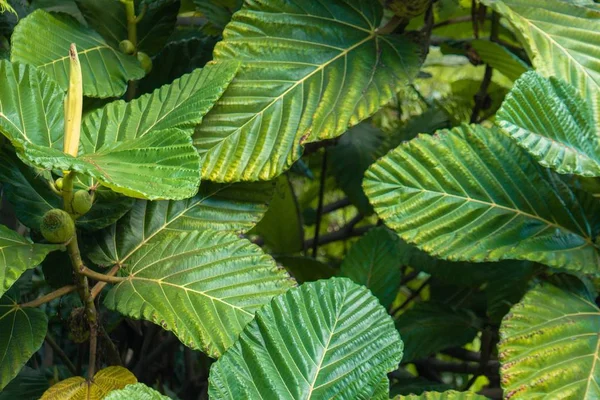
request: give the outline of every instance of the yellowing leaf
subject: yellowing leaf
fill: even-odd
[[[73,377],[62,381],[54,385],[45,392],[40,400],[99,400],[103,398],[110,392],[114,390],[121,389],[130,384],[136,383],[137,379],[130,371],[125,368],[116,366],[112,366],[99,371],[94,375],[93,382],[89,383],[82,377]]]

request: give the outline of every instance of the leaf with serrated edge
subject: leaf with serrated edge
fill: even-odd
[[[477,262],[513,259],[529,260],[575,271],[597,272],[600,259],[594,240],[598,233],[598,226],[591,223],[600,210],[596,202],[582,200],[548,171],[541,167],[509,137],[503,134],[497,129],[487,129],[477,125],[459,127],[449,131],[440,131],[434,136],[422,135],[390,152],[367,171],[364,182],[365,190],[377,214],[405,240],[437,257],[458,261],[472,261]]]
[[[225,353],[211,368],[209,378],[209,397],[215,400],[237,398],[292,399],[352,399],[363,392],[365,387],[384,377],[386,373],[396,369],[402,357],[403,345],[390,317],[376,299],[366,288],[355,284],[347,278],[333,278],[305,284],[273,299],[270,303],[258,311],[254,320],[245,328],[236,344]]]
[[[5,294],[0,300],[0,355],[0,391],[14,378],[25,364],[31,357],[41,346],[45,338],[47,327],[47,318],[45,312],[36,308],[22,308],[18,306],[14,300]]]
[[[497,114],[496,120],[499,126],[512,137],[537,160],[541,165],[555,169],[559,173],[568,174],[572,173],[585,176],[600,176],[600,146],[591,107],[572,86],[555,78],[546,79],[534,72],[528,72],[518,80],[506,98]]]
[[[135,57],[127,55],[109,46],[99,34],[81,24],[68,14],[54,14],[38,9],[18,23],[11,38],[11,60],[33,65],[50,75],[64,89],[68,89],[69,49],[71,43],[75,44],[79,53],[83,78],[83,89],[84,95],[92,97],[118,97],[124,94],[129,80],[141,79],[144,75],[144,71]],[[53,40],[42,40],[46,37]]]
[[[218,357],[233,344],[243,328],[254,316],[254,312],[276,295],[287,291],[294,283],[284,271],[276,266],[273,260],[258,247],[232,233],[206,230],[190,232],[161,233],[145,243],[134,252],[122,266],[127,279],[112,288],[105,298],[106,306],[132,318],[142,318],[153,322],[174,333],[186,345],[194,349],[200,349],[212,357]]]
[[[600,397],[600,363],[598,363],[600,347],[600,312],[593,299],[574,291],[564,290],[545,282],[528,292],[520,303],[516,304],[502,322],[500,333],[501,339],[498,346],[501,365],[501,380],[506,399],[530,398],[544,392],[546,399],[591,399]]]
[[[130,212],[116,224],[98,233],[86,254],[95,264],[106,266],[125,262],[140,247],[161,232],[180,232],[204,230],[227,231],[238,233],[245,233],[255,225],[263,216],[273,195],[274,182],[241,183],[233,184],[218,184],[203,182],[197,195],[189,199],[178,201],[150,201],[138,200]]]
[[[378,29],[384,11],[378,2],[369,0],[338,0],[304,2],[280,0],[253,0],[245,2],[241,10],[234,14],[214,52],[214,60],[239,60],[244,64],[237,77],[194,134],[194,144],[205,160],[202,177],[213,181],[268,180],[287,170],[302,153],[302,144],[336,137],[372,114],[392,99],[401,86],[417,74],[421,61],[420,48],[403,36],[379,34]]]
[[[130,384],[121,389],[115,390],[109,393],[103,400],[170,400],[170,398],[162,395],[157,391],[141,383],[137,383],[133,384]]]
[[[488,399],[485,396],[479,395],[473,392],[461,392],[450,390],[451,391],[439,392],[425,392],[419,395],[399,395],[393,398],[393,400],[484,400]]]
[[[3,225],[0,225],[0,296],[2,296],[27,269],[34,268],[40,264],[49,253],[60,249],[64,249],[64,246],[51,244],[40,244],[34,243]]]
[[[59,382],[48,389],[44,394],[40,400],[77,400],[81,399],[92,400],[99,400],[104,399],[107,394],[114,390],[123,388],[128,385],[137,383],[137,378],[128,369],[118,366],[110,366],[99,371],[95,374],[90,384],[86,379],[79,376],[69,378]]]

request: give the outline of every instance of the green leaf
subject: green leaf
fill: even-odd
[[[373,210],[369,202],[364,193],[362,186],[362,177],[369,166],[374,163],[376,159],[384,154],[380,148],[384,140],[384,133],[378,128],[367,122],[363,122],[349,130],[341,136],[337,144],[328,150],[331,170],[339,186],[348,197],[349,200],[365,215],[373,214]]]
[[[302,144],[336,137],[374,113],[393,98],[398,89],[417,73],[421,62],[420,49],[405,37],[382,35],[377,32],[382,16],[382,10],[379,4],[370,0],[330,1],[327,6],[321,3],[312,3],[308,6],[282,0],[268,2],[249,1],[235,14],[223,33],[224,40],[218,43],[214,51],[215,60],[240,60],[244,66],[230,87],[194,133],[194,143],[204,160],[203,178],[216,181],[268,180],[288,169],[302,154]]]
[[[406,362],[425,357],[447,348],[461,346],[472,341],[478,333],[478,322],[475,316],[466,310],[452,308],[440,303],[428,302],[416,303],[416,305],[402,314],[396,321],[396,325],[405,344],[404,357],[402,361]]]
[[[94,239],[94,244],[86,254],[96,264],[106,266],[125,263],[134,252],[161,232],[187,232],[209,230],[244,233],[254,226],[263,216],[273,195],[274,185],[270,182],[227,184],[218,184],[203,182],[197,195],[189,199],[178,201],[137,201],[131,211],[114,225],[99,233]]]
[[[169,400],[170,398],[162,395],[157,391],[147,386],[142,383],[137,383],[133,384],[126,385],[123,389],[115,390],[111,391],[103,400]]]
[[[124,94],[129,80],[141,79],[144,75],[144,71],[135,57],[126,55],[108,45],[99,34],[90,29],[83,26],[72,17],[66,14],[52,14],[42,10],[37,10],[19,22],[12,36],[11,62],[17,61],[33,65],[45,72],[56,81],[65,91],[68,86],[69,56],[68,57],[70,43],[75,43],[79,52],[83,78],[83,89],[84,95],[92,97],[118,97]],[[42,38],[52,38],[52,40],[42,40]]]
[[[395,298],[402,278],[401,267],[402,250],[398,236],[384,227],[379,227],[371,230],[354,244],[343,260],[341,267],[341,275],[352,279],[355,283],[365,285],[378,299],[387,310]]]
[[[136,383],[137,379],[134,374],[122,366],[110,366],[97,372],[91,381],[87,381],[84,377],[78,376],[72,377],[59,382],[48,389],[41,398],[40,400],[52,400],[56,399],[67,400],[78,400],[82,399],[93,400],[99,400],[104,399],[107,394],[114,390],[121,389],[129,385]]]
[[[529,152],[541,165],[555,169],[559,173],[568,174],[572,173],[585,176],[600,176],[600,147],[592,110],[589,105],[577,92],[575,88],[555,78],[546,79],[534,72],[529,72],[521,77],[508,95],[497,115],[497,123],[506,132],[516,140],[518,144]]]
[[[365,190],[378,215],[407,242],[412,243],[434,256],[455,261],[496,261],[506,259],[530,260],[552,266],[576,271],[597,272],[600,259],[594,241],[599,228],[594,216],[598,214],[598,203],[593,199],[576,196],[571,190],[548,171],[543,169],[509,138],[497,130],[472,125],[439,132],[434,136],[422,135],[390,152],[367,171],[364,183]]]
[[[0,400],[12,400],[16,399],[23,400],[38,400],[49,386],[49,383],[43,371],[39,369],[33,369],[26,366],[21,369],[17,376],[0,392]]]
[[[357,396],[357,400],[389,400],[390,384],[388,377],[384,375],[384,378],[375,377],[370,384],[366,386],[361,393]]]
[[[410,395],[403,396],[401,395],[397,396],[392,400],[484,400],[488,399],[484,396],[479,395],[473,392],[461,392],[450,390],[451,391],[439,392],[425,392],[419,395]]]
[[[36,308],[22,308],[17,305],[15,300],[6,295],[0,298],[0,355],[0,391],[16,376],[24,365],[41,346],[45,337],[48,323],[45,312]]]
[[[34,268],[41,263],[48,253],[65,248],[61,245],[34,244],[26,238],[22,236],[3,225],[0,225],[0,253],[1,257],[0,266],[0,297],[15,283],[22,273],[29,269]]]
[[[160,131],[155,131],[140,137],[105,145],[94,153],[82,154],[76,158],[57,150],[34,145],[26,145],[24,154],[19,156],[27,162],[45,169],[75,171],[96,179],[103,185],[117,192],[132,197],[150,199],[183,199],[196,195],[200,181],[200,160],[191,143],[190,136],[178,128]]]
[[[333,278],[326,281],[307,283],[273,299],[270,304],[258,311],[254,320],[245,328],[236,344],[212,365],[209,377],[209,396],[213,399],[247,398],[308,399],[334,398],[352,399],[375,379],[379,380],[388,372],[396,369],[402,355],[402,342],[385,310],[366,288],[359,286],[344,278]]]
[[[105,301],[106,306],[132,318],[149,320],[174,333],[188,347],[199,349],[216,358],[232,345],[244,327],[254,316],[255,311],[268,302],[272,297],[289,289],[294,283],[284,271],[276,266],[273,260],[258,247],[232,233],[205,230],[193,232],[163,233],[153,237],[137,249],[122,266],[127,279],[114,286],[107,295]]]
[[[597,66],[600,61],[600,46],[590,45],[600,40],[600,9],[575,4],[571,1],[551,0],[484,0],[483,2],[504,16],[513,24],[525,47],[536,70],[544,76],[548,77],[552,76],[565,80],[575,87],[590,102],[596,121],[600,121],[599,110],[600,77]]]
[[[502,384],[506,398],[530,398],[544,392],[550,398],[592,399],[600,396],[600,368],[598,363],[600,344],[600,311],[592,298],[580,292],[564,290],[550,284],[545,283],[528,292],[520,303],[514,306],[503,321],[500,332],[499,357],[501,364]]]
[[[52,148],[62,149],[64,130],[64,102],[65,94],[47,75],[31,66],[19,64],[12,64],[8,61],[0,60],[0,83],[3,89],[0,93],[0,132],[4,134],[16,148],[20,148],[25,143],[31,143]]]
[[[276,261],[283,266],[298,283],[301,283],[331,278],[337,274],[337,271],[328,265],[312,257],[303,256],[275,255]]]
[[[482,62],[486,63],[501,73],[509,79],[513,81],[517,80],[522,74],[529,70],[529,68],[525,62],[512,53],[505,47],[497,43],[487,40],[477,39],[470,42],[472,48],[476,51]]]
[[[390,389],[390,396],[399,395],[418,395],[428,391],[445,391],[451,389],[452,386],[441,382],[431,381],[421,377],[405,377],[407,378],[395,379],[395,382]]]
[[[193,0],[197,10],[201,12],[209,22],[222,31],[232,18],[232,15],[242,7],[243,0]]]
[[[145,9],[142,20],[137,24],[137,49],[151,55],[157,53],[164,45],[174,30],[180,5],[179,0],[147,0],[145,1],[136,1],[137,8],[136,15],[140,15],[144,7]],[[109,45],[117,49],[120,41],[128,38],[127,19],[124,6],[121,2],[113,0],[76,0],[77,5],[89,26],[101,35]]]
[[[250,233],[259,235],[272,253],[281,254],[298,252],[303,249],[303,240],[304,236],[302,223],[299,212],[297,201],[290,181],[287,176],[283,175],[277,179],[277,184],[273,198],[268,210],[262,219]]]
[[[198,69],[189,74],[183,76],[172,83],[127,103],[120,100],[110,103],[104,107],[87,115],[82,122],[82,149],[84,153],[94,153],[114,143],[141,137],[153,131],[175,128],[191,133],[195,125],[199,124],[204,116],[221,96],[237,71],[238,64],[234,62],[224,62],[208,65],[202,69]]]

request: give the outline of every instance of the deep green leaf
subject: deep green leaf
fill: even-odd
[[[125,7],[123,3],[119,1],[109,0],[75,0],[76,5],[85,19],[89,27],[101,35],[109,45],[117,50],[120,42],[128,38],[127,25],[127,19],[125,11]]]
[[[45,338],[47,327],[47,319],[46,315],[42,310],[35,308],[22,308],[18,306],[14,300],[5,294],[0,300],[0,355],[0,391],[14,378],[29,359],[41,346]]]
[[[88,257],[98,265],[109,266],[118,263],[125,263],[132,254],[140,247],[162,232],[187,232],[209,230],[244,233],[254,226],[263,216],[273,195],[274,186],[272,182],[225,184],[218,184],[203,182],[197,195],[189,199],[178,201],[151,201],[138,200],[130,212],[116,224],[99,233],[95,238],[94,244],[87,253]]]
[[[25,142],[53,148],[62,149],[64,129],[64,102],[65,94],[47,75],[31,66],[16,64],[0,60],[0,86],[4,89],[0,90],[0,132],[4,134],[16,148],[20,148]]]
[[[572,1],[552,0],[484,0],[483,2],[507,18],[514,26],[531,59],[536,70],[546,77],[553,76],[571,83],[590,102],[596,121],[600,121],[599,112],[600,75],[597,66],[600,61],[600,47],[594,44],[600,42],[600,10],[597,6],[593,7],[576,4]]]
[[[301,283],[331,278],[337,274],[337,271],[328,265],[312,257],[283,255],[279,256],[275,256],[277,262],[283,266],[298,283]]]
[[[509,79],[515,81],[524,73],[530,69],[522,60],[512,53],[505,47],[497,43],[487,40],[477,39],[470,42],[470,44],[482,61],[497,70]]]
[[[407,378],[396,379],[394,384],[390,387],[390,396],[405,395],[413,394],[415,395],[419,395],[427,391],[436,391],[440,392],[448,390],[452,388],[451,385],[434,381],[431,381],[421,377],[405,377]]]
[[[594,240],[598,233],[596,218],[598,206],[594,199],[579,197],[548,171],[544,170],[508,137],[497,130],[472,125],[439,132],[434,136],[422,135],[389,153],[368,170],[364,182],[365,190],[378,215],[405,240],[437,257],[458,261],[494,261],[506,259],[516,259],[540,262],[550,266],[579,271],[597,272],[600,259]]]
[[[451,390],[444,392],[425,392],[419,395],[408,395],[404,396],[400,395],[395,397],[393,400],[486,400],[487,398],[483,396],[477,394],[473,392],[460,392]]]
[[[209,21],[212,24],[219,30],[223,30],[232,17],[232,15],[242,7],[243,0],[193,0],[196,7]]]
[[[114,143],[141,137],[152,131],[176,128],[190,132],[202,119],[223,93],[237,71],[238,64],[234,62],[224,62],[208,65],[202,69],[198,69],[153,92],[127,103],[120,100],[110,103],[104,107],[87,115],[82,124],[82,148],[84,153],[94,153]]]
[[[366,288],[359,286],[344,278],[333,278],[329,280],[307,283],[273,299],[270,303],[256,313],[256,317],[243,331],[238,341],[211,368],[209,379],[209,396],[215,400],[237,398],[317,399],[328,398],[352,399],[376,379],[380,381],[387,372],[395,370],[402,356],[402,342],[385,310]]]
[[[500,332],[499,357],[501,364],[502,384],[506,398],[531,398],[543,392],[547,398],[590,399],[600,397],[600,367],[598,363],[600,344],[600,312],[593,299],[580,292],[575,292],[561,289],[551,284],[545,283],[528,292],[520,303],[514,306],[503,321]]]
[[[139,382],[134,384],[130,384],[126,386],[122,389],[115,390],[110,392],[103,400],[169,400],[170,398],[162,395],[157,391]]]
[[[74,171],[95,178],[103,185],[117,192],[132,197],[150,199],[183,199],[196,195],[200,181],[200,160],[192,145],[188,133],[179,129],[171,129],[160,131],[153,131],[143,136],[105,145],[94,153],[82,154],[76,158],[57,150],[35,145],[26,145],[24,154],[19,156],[28,162],[39,167],[52,170]]]
[[[192,232],[161,233],[155,236],[136,249],[123,265],[126,280],[114,286],[105,298],[105,306],[132,318],[149,320],[174,333],[188,347],[202,350],[212,357],[218,357],[234,343],[238,335],[260,307],[270,301],[272,297],[289,289],[294,283],[284,271],[276,266],[273,260],[258,247],[232,233],[205,230]]]
[[[452,308],[440,303],[428,302],[423,302],[403,313],[396,321],[396,325],[405,344],[404,357],[402,361],[406,362],[425,357],[447,348],[461,346],[472,341],[478,333],[478,321],[473,314],[465,310]]]
[[[379,227],[371,230],[354,244],[343,260],[340,271],[341,275],[350,278],[356,283],[366,286],[380,301],[385,308],[389,308],[396,296],[402,276],[401,269],[402,250],[399,237],[384,227]]]
[[[245,3],[242,9],[235,14],[223,33],[224,40],[218,43],[214,52],[215,60],[240,60],[244,66],[223,97],[194,133],[194,144],[205,159],[203,177],[214,181],[268,180],[288,169],[301,154],[302,144],[336,137],[374,113],[393,98],[398,89],[417,73],[421,60],[418,47],[405,37],[381,35],[377,30],[383,16],[379,3],[369,0],[333,0],[327,3],[313,2],[307,4],[283,0],[267,1],[252,0]]]
[[[16,282],[23,272],[39,265],[48,253],[65,248],[61,245],[39,244],[34,243],[3,225],[0,225],[0,255],[2,256],[0,260],[0,297]]]
[[[360,394],[357,395],[356,400],[389,400],[389,396],[390,390],[389,388],[390,384],[388,377],[384,375],[384,378],[376,377],[367,385],[363,389]]]
[[[69,48],[71,43],[75,43],[79,52],[83,78],[83,87],[84,95],[94,97],[118,97],[125,93],[127,81],[143,78],[144,71],[135,57],[126,55],[108,45],[101,36],[92,30],[82,25],[72,17],[66,14],[52,14],[42,10],[37,10],[19,22],[12,36],[11,61],[18,61],[36,66],[58,82],[63,89],[68,88],[69,55]],[[42,40],[42,38],[52,38],[52,40]]]
[[[0,400],[38,400],[49,387],[49,381],[42,370],[38,369],[34,369],[24,366],[18,374],[0,393]]]
[[[519,145],[528,151],[541,165],[555,169],[558,173],[591,176],[600,176],[600,145],[591,107],[577,92],[575,88],[555,78],[545,79],[533,71],[525,74],[517,81],[497,114],[497,121],[500,127],[515,139]]]

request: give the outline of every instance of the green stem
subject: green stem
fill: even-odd
[[[85,276],[101,282],[114,283],[119,283],[127,280],[127,278],[114,276],[111,276],[94,271],[84,266],[79,270],[79,273]]]
[[[53,300],[61,297],[76,290],[77,286],[73,285],[69,285],[60,288],[43,296],[29,302],[18,305],[23,308],[28,307],[37,307],[41,305],[49,302]]]
[[[128,40],[133,44],[135,49],[134,54],[137,55],[137,25],[145,13],[145,8],[142,12],[138,18],[135,14],[135,4],[133,0],[121,0],[125,7],[127,23]],[[126,97],[127,101],[130,101],[134,99],[136,93],[137,85],[135,81],[132,80],[128,82],[128,87]]]
[[[72,362],[71,362],[66,354],[60,347],[48,332],[45,339],[50,346],[53,350],[61,359],[65,365],[69,370],[73,376],[77,376],[77,372],[76,368]]]

